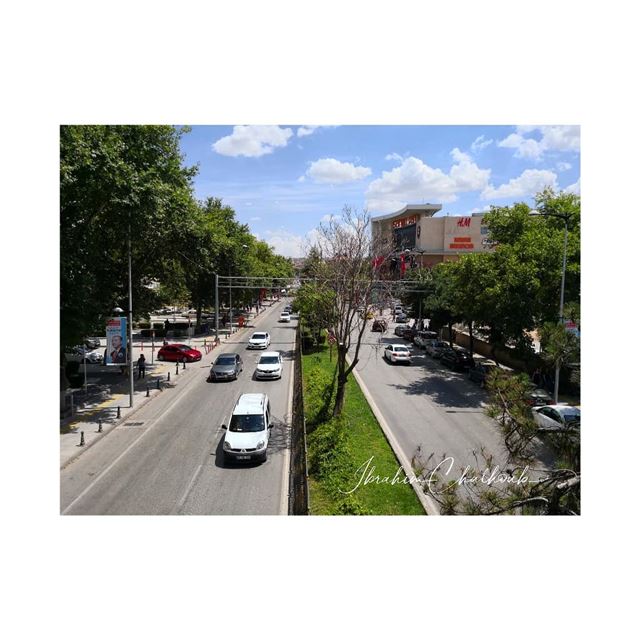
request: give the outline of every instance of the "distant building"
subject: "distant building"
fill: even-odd
[[[488,231],[483,222],[483,214],[475,213],[469,216],[445,216],[433,217],[443,206],[439,204],[423,204],[419,205],[408,205],[395,213],[371,218],[372,236],[374,240],[382,241],[382,245],[391,248],[395,262],[402,273],[408,268],[423,266],[431,267],[440,262],[456,260],[463,254],[490,251],[492,247],[488,241]]]

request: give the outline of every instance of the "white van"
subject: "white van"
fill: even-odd
[[[270,403],[267,395],[262,393],[247,393],[240,396],[231,415],[228,425],[222,425],[222,429],[226,431],[223,443],[223,453],[225,461],[266,461],[268,441],[272,427]]]

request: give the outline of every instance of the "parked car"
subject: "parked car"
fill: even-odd
[[[270,433],[272,428],[270,403],[267,395],[262,393],[247,393],[241,395],[234,408],[227,424],[220,425],[222,429],[226,431],[223,442],[223,455],[225,461],[247,461],[258,460],[264,462],[267,458],[267,450]]]
[[[185,317],[196,316],[197,314],[197,310],[195,309],[189,309],[188,311],[182,314],[184,318]]]
[[[417,329],[414,328],[416,327],[411,327],[407,326],[404,331],[402,335],[403,338],[411,342],[413,342],[418,333]]]
[[[580,428],[580,408],[560,403],[531,408],[534,420],[541,431],[560,431]]]
[[[262,354],[257,364],[255,374],[256,379],[280,379],[282,376],[282,369],[283,363],[281,353],[274,351],[270,351]]]
[[[403,311],[403,309],[402,305],[398,303],[399,304],[395,304],[393,308],[393,313],[397,315],[399,313]]]
[[[418,331],[413,341],[418,347],[425,348],[427,343],[431,340],[437,340],[437,333],[432,331]]]
[[[209,374],[208,381],[229,380],[237,380],[239,374],[243,369],[243,362],[239,354],[231,353],[221,353],[216,359],[212,365]]]
[[[395,335],[400,337],[404,337],[404,330],[408,328],[406,324],[398,324],[394,329],[394,333]]]
[[[279,321],[280,322],[290,322],[291,317],[289,312],[284,311],[280,314]]]
[[[98,349],[101,345],[100,338],[98,337],[86,337],[85,336],[84,341],[85,346],[89,349]]]
[[[270,336],[268,332],[256,332],[252,334],[246,349],[267,349],[270,344]]]
[[[384,319],[380,318],[376,319],[375,319],[372,325],[371,331],[374,332],[378,331],[383,333],[386,332],[387,328],[387,323]]]
[[[449,343],[441,340],[432,340],[425,345],[425,351],[435,359],[439,359],[441,356],[444,350],[451,349]]]
[[[405,323],[408,319],[408,315],[404,312],[402,311],[395,314],[395,321]]]
[[[473,359],[471,355],[467,350],[457,348],[459,349],[452,349],[444,350],[441,356],[441,362],[446,366],[454,370],[462,371],[469,368],[473,365]]]
[[[389,344],[384,351],[384,357],[389,362],[393,364],[402,363],[410,365],[411,363],[411,354],[410,350],[406,345],[398,344]]]
[[[536,386],[532,381],[525,395],[525,401],[532,406],[536,406],[553,405],[553,399],[549,393],[545,390]]]
[[[156,358],[161,361],[178,362],[194,362],[202,360],[202,354],[199,350],[191,348],[189,345],[183,344],[171,344],[161,347]]]
[[[283,311],[288,313],[291,314],[292,312],[292,306],[290,305],[286,305],[283,310]]]
[[[78,345],[66,350],[65,351],[65,358],[67,362],[75,362],[84,363],[86,359],[87,364],[102,364],[104,357],[103,350],[99,349],[90,349],[83,345]]]
[[[474,366],[470,367],[468,375],[471,381],[479,383],[481,387],[484,387],[486,383],[486,379],[488,374],[496,369],[497,365],[494,361],[486,359],[477,361]]]

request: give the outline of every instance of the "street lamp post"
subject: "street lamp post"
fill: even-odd
[[[561,280],[559,315],[558,323],[564,327],[564,318],[563,314],[564,300],[565,279],[567,255],[568,229],[568,222],[569,214],[546,213],[535,210],[530,211],[529,215],[533,216],[552,217],[562,218],[564,225],[564,233],[563,256]],[[558,403],[559,384],[560,376],[560,366],[558,362],[555,367],[554,400],[554,404]]]

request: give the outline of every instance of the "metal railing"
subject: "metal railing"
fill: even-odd
[[[304,411],[301,340],[299,327],[296,331],[296,341],[294,363],[294,380],[292,410],[291,437],[291,450],[289,484],[289,515],[309,515],[308,472],[307,459],[306,428]]]

